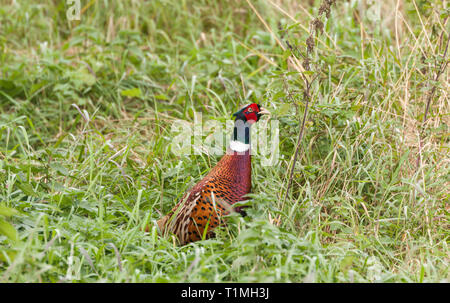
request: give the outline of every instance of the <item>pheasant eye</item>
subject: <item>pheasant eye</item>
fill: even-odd
[[[248,108],[247,111],[249,112],[253,112],[253,109],[252,108]]]

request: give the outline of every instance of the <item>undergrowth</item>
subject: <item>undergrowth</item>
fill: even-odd
[[[373,4],[363,1],[336,1],[322,27],[323,33],[310,37],[310,23],[319,13],[321,1],[252,1],[253,10],[246,1],[91,1],[83,9],[80,21],[67,21],[65,1],[0,1],[0,282],[227,282],[448,282],[449,192],[449,76],[447,68],[436,78],[440,65],[449,61],[444,49],[449,37],[447,1],[381,1]],[[184,192],[203,177],[221,157],[206,154],[177,156],[171,151],[172,123],[180,119],[192,124],[200,111],[204,119],[229,119],[232,113],[251,100],[271,110],[273,119],[279,120],[279,164],[264,167],[258,154],[253,159],[253,188],[247,217],[231,216],[215,238],[177,248],[171,238],[160,238],[154,229],[147,233],[142,230],[172,208]],[[305,106],[303,78],[292,62],[292,57],[300,59],[313,42],[310,66],[317,67],[307,76],[318,77],[310,86],[311,100],[288,197],[284,198]],[[424,120],[428,99],[431,105]]]

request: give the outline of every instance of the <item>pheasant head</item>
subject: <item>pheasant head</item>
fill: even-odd
[[[271,113],[256,103],[251,103],[243,107],[237,112],[232,115],[235,117],[234,127],[232,137],[230,142],[229,151],[242,152],[248,151],[250,148],[250,127],[260,119],[262,115]]]
[[[265,109],[258,104],[254,103],[249,104],[243,107],[237,112],[232,115],[235,117],[235,121],[243,121],[241,122],[252,124],[256,122],[260,119],[262,115],[266,114],[270,114],[270,112]]]

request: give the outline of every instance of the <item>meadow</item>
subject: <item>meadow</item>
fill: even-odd
[[[260,0],[209,1],[205,0],[110,1],[102,0],[81,1],[80,21],[67,19],[71,1],[0,0],[0,282],[449,282],[450,117],[448,51],[450,9],[446,0],[336,1],[326,13],[320,6],[328,1]],[[252,157],[253,185],[246,216],[232,215],[214,238],[177,247],[172,237],[159,237],[154,227],[147,233],[143,229],[169,211],[181,196],[214,166],[221,157],[207,153],[174,154],[171,143],[177,134],[171,127],[179,119],[193,125],[199,112],[204,120],[225,121],[244,104],[255,101],[271,111],[271,119],[279,122],[279,162],[275,165],[261,165],[261,155]]]

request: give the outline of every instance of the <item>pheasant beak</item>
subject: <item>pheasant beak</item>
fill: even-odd
[[[271,113],[266,109],[262,107],[260,107],[260,110],[258,114],[262,115],[265,114],[270,115]]]

